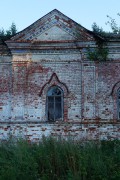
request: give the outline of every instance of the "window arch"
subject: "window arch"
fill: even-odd
[[[47,106],[47,120],[51,122],[56,121],[63,120],[63,102],[64,94],[62,90],[62,89],[57,86],[54,86],[50,87],[50,88],[47,93],[47,102],[46,100],[47,104],[46,104]]]
[[[113,101],[113,120],[117,122],[117,120],[120,120],[120,81],[119,81],[117,82],[116,82],[112,88],[110,95],[112,97]]]
[[[118,119],[120,119],[120,87],[117,91],[117,109]]]

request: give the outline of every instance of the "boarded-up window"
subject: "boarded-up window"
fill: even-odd
[[[63,92],[59,87],[55,86],[54,86],[50,88],[47,93],[47,115],[48,121],[58,121],[63,119]]]

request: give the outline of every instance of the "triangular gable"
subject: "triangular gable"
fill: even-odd
[[[28,27],[11,38],[11,40],[16,41],[34,41],[39,40],[37,41],[50,40],[85,40],[90,40],[94,39],[92,34],[88,30],[84,28],[80,25],[63,14],[59,11],[55,9],[55,10],[52,11],[38,20],[34,23]]]
[[[45,31],[41,34],[40,34],[37,36],[35,38],[36,42],[38,39],[38,41],[42,40],[40,41],[50,41],[65,40],[73,40],[76,38],[74,36],[65,31],[61,28],[60,28],[56,25],[53,26],[49,29]]]

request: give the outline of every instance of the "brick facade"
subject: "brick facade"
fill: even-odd
[[[76,139],[86,140],[101,139],[120,139],[120,120],[118,117],[118,98],[117,93],[120,86],[120,38],[116,36],[106,39],[109,52],[108,60],[100,62],[98,61],[91,61],[87,56],[87,47],[96,48],[96,36],[94,33],[87,30],[57,10],[54,10],[49,13],[24,30],[20,32],[6,42],[0,42],[0,139],[5,139],[11,136],[23,137],[33,141],[38,141],[43,135],[47,136],[51,135],[56,136],[61,136],[65,138],[70,136]],[[49,88],[53,87],[54,85],[62,89],[64,95],[63,100],[63,119],[55,122],[49,122],[47,118],[47,93]]]

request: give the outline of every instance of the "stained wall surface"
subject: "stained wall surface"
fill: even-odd
[[[48,136],[61,136],[66,139],[70,136],[76,139],[84,140],[107,139],[120,139],[120,135],[119,104],[118,91],[120,87],[120,43],[119,38],[113,37],[109,38],[106,40],[109,51],[108,60],[106,61],[92,61],[87,57],[88,48],[97,48],[96,43],[96,36],[91,32],[87,30],[70,19],[57,10],[54,10],[24,30],[17,34],[9,40],[0,44],[0,139],[5,139],[11,136],[28,138],[28,140],[37,141],[41,139],[43,135]],[[48,122],[47,107],[47,93],[50,88],[55,86],[59,87],[63,92],[63,115],[62,119],[57,119],[53,122]]]

